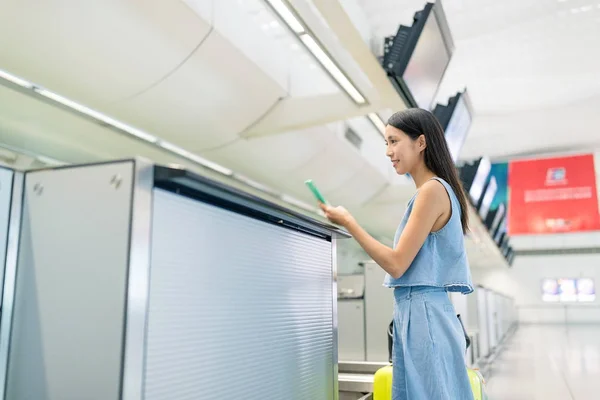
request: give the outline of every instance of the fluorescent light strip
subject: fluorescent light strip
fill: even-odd
[[[287,4],[282,0],[266,0],[270,5],[277,13],[290,28],[297,34],[301,34],[305,32],[304,26],[302,24],[296,17]]]
[[[301,34],[300,39],[323,66],[352,98],[357,104],[364,104],[366,100],[340,69],[337,66],[310,34]]]
[[[156,137],[138,129],[130,126],[89,108],[64,97],[57,94],[46,89],[34,87],[34,91],[43,96],[66,106],[106,124],[110,125],[129,134],[151,143],[155,143],[158,139]]]
[[[375,126],[384,137],[385,135],[385,129],[386,125],[385,124],[379,115],[375,113],[370,113],[369,112],[368,117]]]
[[[0,78],[1,78],[17,85],[28,89],[32,89],[33,88],[33,84],[26,80],[22,79],[7,72],[2,70],[0,70]]]
[[[233,171],[209,160],[203,158],[171,143],[167,141],[160,140],[155,136],[121,122],[96,111],[64,97],[46,89],[38,87],[32,83],[1,70],[0,71],[0,78],[9,81],[25,88],[31,89],[40,95],[63,105],[76,111],[145,141],[155,145],[200,165],[213,170],[224,175],[229,176],[249,186],[267,193],[301,209],[322,215],[321,210],[309,206],[305,203],[292,197],[274,190],[265,185],[252,180],[242,175],[233,173]],[[30,155],[47,164],[61,165],[66,163],[45,156],[34,154],[36,155]],[[27,151],[21,150],[13,150],[29,156]],[[10,146],[1,145],[7,149],[13,151]]]
[[[337,66],[316,41],[305,29],[302,23],[294,14],[286,1],[282,0],[266,0],[279,16],[286,23],[290,29],[298,35],[300,39],[322,65],[333,77],[355,102],[359,104],[365,104],[366,100],[346,76]]]
[[[48,90],[34,87],[34,91],[41,95],[66,106],[95,119],[145,141],[153,144],[157,144],[161,147],[203,166],[211,169],[225,175],[231,176],[234,173],[228,169],[172,144],[165,141],[160,141],[157,137],[100,113]]]

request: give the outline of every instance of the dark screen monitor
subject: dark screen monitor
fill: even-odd
[[[502,249],[501,249],[504,256],[507,257],[509,252],[511,248],[510,243],[510,241],[507,236],[505,243]]]
[[[450,98],[447,105],[437,104],[432,112],[436,116],[444,130],[447,144],[452,158],[455,163],[458,161],[459,155],[466,138],[472,122],[473,114],[471,103],[466,90]]]
[[[500,225],[494,235],[494,240],[497,246],[500,247],[504,238],[506,234],[506,217],[503,217]]]
[[[496,194],[498,187],[495,177],[491,176],[484,190],[484,194],[479,203],[477,208],[479,214],[483,220],[486,220],[489,209]]]
[[[454,46],[447,20],[440,1],[434,3],[427,3],[422,11],[415,12],[412,26],[400,25],[395,36],[385,37],[382,64],[395,88],[404,99],[409,107],[416,107],[431,110],[436,95],[443,76],[451,59],[454,50]]]
[[[487,228],[490,233],[493,237],[501,222],[503,217],[505,216],[506,211],[506,207],[504,203],[500,203],[497,208],[488,212],[487,216],[484,221]]]
[[[486,158],[480,158],[474,162],[464,165],[459,168],[459,175],[466,193],[467,193],[470,200],[474,206],[478,206],[482,197],[491,169],[491,162]]]
[[[506,252],[509,246],[510,242],[507,232],[503,232],[505,233],[502,233],[502,237],[500,246],[499,246],[501,251],[503,255],[506,255]]]
[[[512,247],[510,247],[507,254],[506,259],[510,267],[511,266],[513,265],[514,257],[514,251]]]

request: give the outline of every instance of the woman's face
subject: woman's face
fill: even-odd
[[[408,173],[414,169],[415,165],[419,162],[421,153],[424,148],[424,136],[422,135],[416,140],[414,140],[402,131],[387,124],[385,134],[387,147],[386,154],[389,157],[396,172],[401,175]]]

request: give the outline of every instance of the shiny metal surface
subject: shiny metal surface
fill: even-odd
[[[121,400],[142,400],[144,375],[146,332],[146,324],[149,295],[149,290],[151,231],[153,175],[154,168],[151,163],[136,158],[135,167],[132,207],[132,217],[130,231],[130,248],[127,295],[126,321],[123,366],[122,396]]]
[[[13,176],[11,206],[8,233],[2,301],[2,312],[0,326],[0,399],[5,399],[7,368],[12,318],[14,307],[15,281],[18,257],[21,221],[24,177],[22,173],[16,172]]]
[[[373,400],[373,393],[369,393],[365,394],[358,392],[349,392],[341,391],[340,394],[340,399],[338,400]]]
[[[351,361],[344,361],[339,363],[339,370],[341,373],[362,374],[374,374],[378,370],[383,367],[390,364],[383,362],[373,362]]]
[[[373,384],[374,376],[371,374],[360,374],[344,373],[340,373],[338,381],[339,381],[339,390],[345,392],[351,392],[368,393],[372,392],[373,388]]]
[[[153,197],[150,296],[147,323],[144,400],[238,399],[251,400],[262,399],[266,389],[271,399],[331,400],[335,398],[333,310],[335,296],[332,280],[332,245],[330,241],[233,212],[217,206],[155,187]],[[233,243],[236,251],[228,251]]]
[[[238,208],[236,212],[242,211],[238,207],[245,209],[245,214],[249,211],[256,217],[255,212],[275,218],[279,226],[287,227],[324,238],[350,238],[349,233],[338,226],[316,219],[256,196],[223,183],[219,182],[185,169],[160,166],[155,166],[154,177],[155,187],[198,199],[205,199],[210,198],[224,200],[231,204],[226,208],[233,209]],[[266,221],[274,222],[270,217]]]
[[[1,288],[3,285],[5,262],[6,262],[6,254],[8,238],[8,234],[10,219],[10,215],[12,196],[12,189],[14,170],[0,166],[0,302],[2,293]]]
[[[339,358],[338,337],[338,319],[337,296],[338,285],[337,262],[337,239],[333,236],[331,240],[332,264],[332,307],[333,319],[332,317],[333,325],[333,365],[334,391],[333,396],[334,400],[339,400],[339,371],[338,362]]]

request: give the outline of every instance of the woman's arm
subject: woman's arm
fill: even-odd
[[[340,207],[321,206],[328,219],[345,227],[372,259],[394,278],[399,278],[404,274],[411,264],[437,220],[443,213],[449,202],[448,196],[443,186],[435,181],[429,181],[421,187],[415,200],[411,214],[395,248],[393,249],[379,242],[366,232],[346,210]]]

